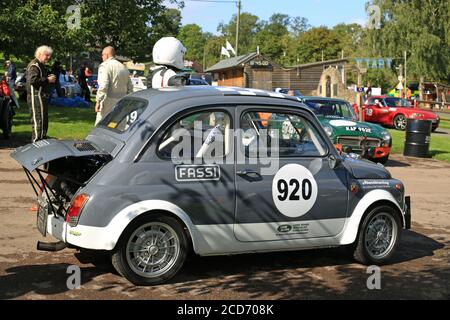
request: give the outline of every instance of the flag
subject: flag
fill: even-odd
[[[230,57],[230,53],[225,49],[227,48],[222,47],[221,50],[221,55],[224,55],[228,57],[229,59]]]
[[[234,49],[231,44],[230,44],[228,40],[226,42],[226,50],[231,51],[236,57],[236,53]]]

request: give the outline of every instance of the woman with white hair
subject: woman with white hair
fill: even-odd
[[[35,50],[35,58],[28,65],[26,74],[27,84],[27,101],[31,111],[32,123],[32,143],[46,138],[48,127],[48,99],[50,92],[50,84],[55,83],[56,79],[54,74],[49,75],[45,66],[51,58],[53,51],[49,46],[41,46]]]

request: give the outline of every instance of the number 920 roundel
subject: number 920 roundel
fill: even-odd
[[[275,175],[272,185],[272,195],[275,205],[280,212],[284,215],[291,218],[297,218],[307,214],[314,205],[316,201],[318,193],[318,188],[315,178],[309,170],[303,166],[298,164],[289,164],[282,167]]]

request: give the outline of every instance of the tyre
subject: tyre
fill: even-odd
[[[393,124],[395,128],[395,129],[403,131],[406,130],[407,121],[406,117],[402,114],[400,114],[394,117]]]
[[[188,241],[182,225],[176,219],[160,214],[151,214],[138,219],[129,225],[121,237],[111,257],[112,263],[118,273],[134,284],[144,286],[161,284],[173,277],[181,268],[186,258],[188,251]]]
[[[356,260],[364,264],[369,265],[373,264],[377,265],[381,265],[387,262],[394,254],[397,246],[399,242],[402,228],[399,216],[393,208],[388,206],[379,206],[370,211],[363,219],[359,229],[358,236],[354,247],[355,249],[353,255]]]

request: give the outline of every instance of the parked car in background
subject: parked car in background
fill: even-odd
[[[138,91],[147,89],[147,79],[144,77],[132,77],[130,78],[133,86],[133,92],[137,92]]]
[[[406,128],[407,119],[428,120],[432,121],[432,130],[433,132],[439,127],[440,119],[436,113],[432,111],[416,108],[407,100],[400,98],[385,96],[371,96],[365,103],[363,107],[365,120],[366,121],[392,127],[398,130],[405,130]]]
[[[96,74],[94,74],[88,77],[87,76],[87,81],[88,87],[91,93],[91,94],[96,95],[98,88],[98,75]]]
[[[188,78],[186,82],[186,85],[209,85],[209,84],[206,80],[197,78]]]
[[[300,91],[296,89],[282,88],[277,88],[276,87],[275,92],[285,94],[289,94],[289,91],[291,91],[293,92],[293,96],[302,97],[303,97],[303,95]]]
[[[358,121],[353,108],[346,100],[318,97],[305,97],[301,100],[313,110],[322,125],[335,146],[339,149],[347,153],[356,153],[375,162],[385,164],[388,160],[392,145],[392,138],[390,134],[386,129],[379,125],[371,123]]]
[[[71,98],[77,96],[81,96],[81,92],[82,92],[81,88],[76,79],[73,75],[61,74],[59,79],[60,81],[61,89],[63,97]]]
[[[26,74],[24,70],[23,72],[21,72],[17,73],[17,77],[14,85],[15,93],[16,91],[19,95],[19,98],[26,101],[27,97],[26,78]]]

